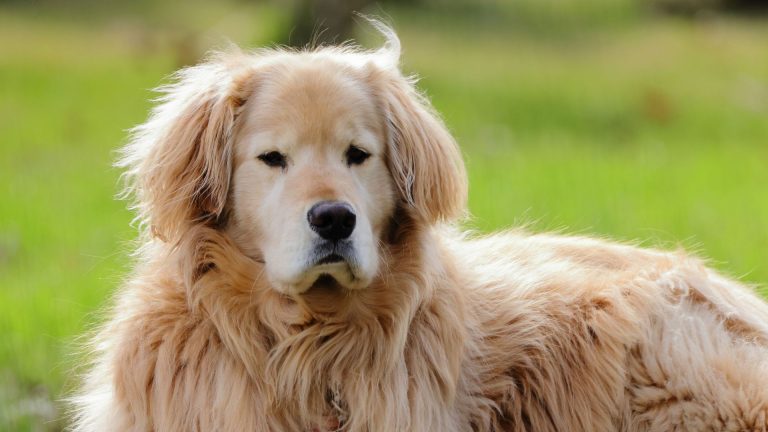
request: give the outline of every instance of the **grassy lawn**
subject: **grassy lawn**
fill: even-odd
[[[672,248],[683,246],[711,259],[714,267],[758,285],[768,280],[768,26],[765,22],[724,19],[701,21],[633,19],[619,26],[601,25],[586,31],[545,32],[523,27],[508,28],[492,22],[487,29],[395,11],[391,14],[405,46],[405,69],[420,73],[423,85],[462,144],[470,172],[472,220],[467,225],[485,231],[527,223],[533,229],[597,234],[623,240],[642,240],[645,245]],[[131,216],[114,197],[119,173],[110,166],[116,148],[124,141],[126,129],[144,120],[152,88],[179,64],[178,47],[153,43],[152,32],[113,23],[79,23],[0,10],[0,139],[0,430],[56,430],[62,426],[54,401],[73,383],[75,337],[97,322],[99,310],[130,267]],[[255,43],[267,37],[244,29],[241,16],[231,28],[236,42]]]

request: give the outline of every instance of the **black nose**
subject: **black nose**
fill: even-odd
[[[349,237],[354,229],[356,221],[356,216],[351,206],[347,203],[336,201],[324,201],[316,204],[310,209],[307,216],[310,227],[324,239],[334,241],[344,239]]]

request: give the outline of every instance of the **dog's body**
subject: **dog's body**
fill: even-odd
[[[768,425],[768,307],[746,288],[715,274],[694,258],[582,238],[507,233],[483,238],[466,238],[449,226],[462,213],[466,191],[463,169],[452,138],[396,69],[397,49],[373,53],[327,49],[312,53],[269,53],[256,56],[237,55],[188,70],[128,148],[125,160],[147,232],[136,274],[119,295],[112,317],[95,342],[96,361],[77,400],[77,431],[299,431],[322,430],[379,431],[724,431],[765,430]]]

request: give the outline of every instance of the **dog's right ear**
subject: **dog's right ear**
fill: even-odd
[[[174,76],[175,82],[157,89],[163,94],[147,122],[134,129],[132,139],[122,151],[122,157],[117,165],[126,168],[126,195],[134,195],[138,221],[152,236],[175,244],[188,229],[197,224],[216,224],[222,216],[229,188],[232,160],[232,143],[235,121],[253,87],[255,68],[243,54],[221,55],[203,64],[181,70]]]

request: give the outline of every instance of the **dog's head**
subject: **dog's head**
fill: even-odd
[[[396,215],[404,215],[418,224],[429,225],[454,219],[464,212],[466,185],[464,169],[456,144],[428,103],[398,69],[399,42],[392,32],[383,29],[389,40],[383,49],[371,52],[345,48],[327,48],[306,52],[269,51],[220,55],[201,65],[180,71],[176,83],[164,88],[164,96],[148,122],[138,128],[122,160],[138,203],[139,217],[154,237],[176,245],[192,227],[202,223],[227,232],[246,254],[265,263],[268,278],[277,291],[300,294],[319,281],[335,281],[348,290],[367,287],[379,272],[380,257]]]

